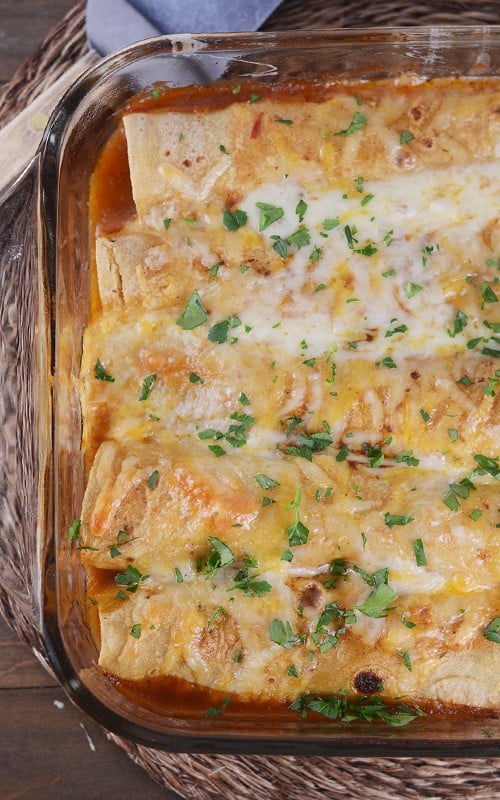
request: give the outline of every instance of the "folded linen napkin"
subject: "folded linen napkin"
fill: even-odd
[[[272,12],[280,4],[279,0],[200,0],[87,0],[87,35],[90,45],[102,55],[106,55],[129,44],[143,39],[162,34],[232,32],[257,30]]]

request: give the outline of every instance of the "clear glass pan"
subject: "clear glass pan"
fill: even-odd
[[[121,111],[133,94],[159,80],[178,86],[222,80],[239,81],[249,77],[268,82],[294,77],[306,78],[326,74],[338,78],[375,79],[411,72],[426,76],[472,75],[500,75],[500,27],[447,27],[437,28],[271,33],[160,38],[140,43],[106,59],[84,75],[65,96],[53,114],[42,145],[39,161],[39,278],[41,289],[37,346],[40,367],[38,453],[40,473],[38,511],[41,629],[54,671],[73,701],[105,727],[140,743],[176,751],[403,756],[417,755],[484,756],[499,754],[500,719],[426,718],[408,728],[397,729],[353,723],[313,722],[291,717],[286,723],[253,713],[196,719],[157,713],[138,707],[124,697],[94,666],[97,651],[86,622],[84,577],[67,541],[67,527],[80,513],[84,482],[80,411],[77,388],[82,341],[89,305],[88,185],[97,154],[116,125]]]

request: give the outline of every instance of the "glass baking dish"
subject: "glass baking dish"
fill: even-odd
[[[40,629],[53,669],[72,701],[106,728],[143,744],[175,751],[352,755],[442,755],[485,756],[499,754],[500,718],[425,717],[406,728],[397,729],[363,723],[315,722],[291,717],[285,721],[254,712],[227,714],[212,718],[154,712],[128,701],[95,666],[97,651],[87,624],[84,574],[68,541],[67,530],[73,519],[79,517],[84,489],[84,461],[81,446],[81,421],[77,382],[81,358],[82,336],[89,310],[89,248],[88,187],[97,154],[115,128],[121,111],[134,94],[160,80],[175,86],[206,83],[216,80],[240,81],[250,77],[267,83],[290,78],[311,78],[325,73],[340,79],[377,79],[412,72],[423,76],[500,75],[500,27],[447,27],[437,28],[242,34],[235,35],[162,37],[133,46],[104,60],[78,80],[53,113],[39,155],[39,276],[40,296],[35,343],[41,378],[37,387],[39,480],[37,553],[40,561]]]

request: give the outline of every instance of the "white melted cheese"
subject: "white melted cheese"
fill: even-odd
[[[248,216],[248,224],[258,232],[260,213],[257,203],[264,202],[283,209],[283,217],[260,233],[273,245],[273,235],[285,239],[300,227],[296,210],[299,199],[308,204],[302,224],[311,234],[310,244],[295,251],[287,266],[286,279],[281,272],[265,279],[265,291],[250,294],[245,300],[243,321],[252,327],[252,338],[265,340],[270,336],[288,352],[296,352],[307,328],[308,355],[318,355],[363,330],[385,330],[405,323],[409,329],[404,338],[404,351],[425,356],[455,348],[458,343],[448,335],[447,329],[453,327],[454,309],[445,303],[438,284],[461,263],[462,256],[481,235],[486,221],[500,204],[500,162],[490,162],[423,172],[412,175],[395,175],[383,181],[366,181],[360,194],[355,187],[346,197],[338,189],[312,192],[289,180],[264,185],[251,192],[240,205]],[[331,307],[335,303],[336,285],[332,278],[346,262],[353,281],[352,300],[339,316],[331,318]],[[389,352],[394,341],[381,336],[372,343],[358,342],[357,351],[378,359]],[[378,249],[372,256],[358,255],[349,248],[344,230],[347,225],[357,228],[355,248],[360,249],[371,243]],[[293,293],[293,305],[282,320],[279,307],[284,293]],[[316,285],[325,284],[328,288],[313,294],[300,292],[311,277]],[[470,324],[467,333],[469,338],[485,334],[479,320]],[[321,248],[322,256],[311,270],[310,254],[315,247]],[[410,282],[422,288],[409,299],[404,288]],[[322,226],[326,219],[338,219],[339,226],[329,231]],[[363,207],[362,200],[370,194],[374,196]],[[395,274],[384,278],[382,274],[395,269]],[[278,328],[271,328],[278,320],[283,322]],[[338,286],[344,296],[344,286]],[[479,266],[471,264],[471,271]]]

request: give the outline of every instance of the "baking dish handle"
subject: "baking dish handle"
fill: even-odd
[[[40,436],[41,394],[44,390],[40,380],[41,309],[37,251],[37,203],[39,163],[37,155],[23,173],[0,198],[0,608],[10,625],[33,646],[39,638],[40,624],[40,557],[38,537],[38,526],[41,520],[39,494],[43,444]]]

